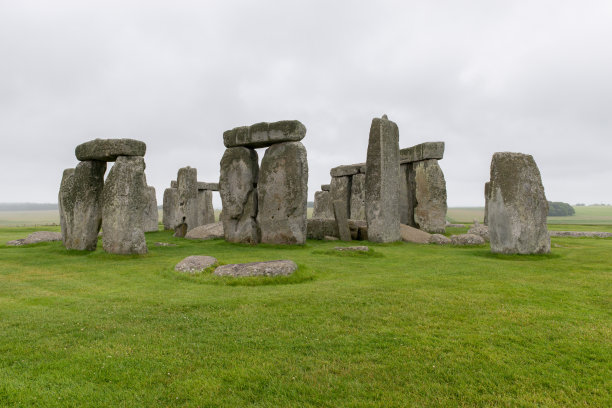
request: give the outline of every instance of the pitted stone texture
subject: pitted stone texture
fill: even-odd
[[[62,234],[58,232],[44,231],[37,231],[30,234],[25,238],[11,241],[7,242],[6,245],[13,246],[18,246],[38,243],[43,242],[62,241]]]
[[[147,252],[144,230],[144,220],[143,216],[147,200],[147,186],[144,172],[145,164],[143,157],[133,156],[119,156],[115,164],[110,171],[103,188],[102,197],[102,211],[103,247],[106,252],[114,254],[143,254]]]
[[[445,178],[437,160],[426,160],[414,163],[415,187],[415,197],[417,204],[414,210],[414,219],[419,228],[431,233],[445,233],[447,206],[447,198]]]
[[[444,142],[426,142],[413,146],[409,148],[401,149],[399,153],[401,163],[408,163],[432,159],[441,160],[444,154],[445,144]]]
[[[351,246],[349,247],[335,247],[334,250],[342,252],[368,252],[370,247],[366,246]]]
[[[366,171],[366,163],[357,163],[359,164],[344,165],[338,166],[330,170],[331,177],[335,177],[350,176],[360,173],[364,174]]]
[[[366,216],[368,224],[368,232],[369,240],[373,242],[393,242],[400,240],[399,191],[399,174],[400,170],[399,159],[399,133],[397,125],[393,122],[385,118],[381,119],[375,118],[372,122],[370,131],[366,165],[366,181],[365,194]]]
[[[307,238],[310,239],[321,240],[328,236],[339,238],[339,233],[337,224],[334,218],[312,218],[307,220]]]
[[[477,235],[481,237],[487,242],[489,241],[489,230],[487,226],[486,225],[482,225],[477,222],[466,232],[469,234]]]
[[[197,186],[198,190],[218,191],[219,191],[219,183],[213,183],[201,182],[197,182]]]
[[[365,207],[365,183],[366,175],[360,173],[352,176],[351,185],[350,210],[350,218],[354,220],[366,220]]]
[[[339,235],[340,240],[345,241],[349,241],[352,239],[349,226],[348,225],[348,218],[343,200],[337,200],[333,202],[334,214],[336,223],[338,227]]]
[[[222,216],[225,238],[227,242],[234,242],[256,244],[260,241],[259,229],[256,220],[258,206],[256,189],[259,171],[257,154],[255,150],[244,147],[227,148],[220,162],[220,193],[223,207]]]
[[[346,213],[350,219],[350,207],[351,185],[351,177],[347,176],[341,177],[333,177],[330,186],[331,202],[339,200],[343,202],[346,207]],[[333,212],[333,206],[332,209]]]
[[[312,218],[334,218],[333,211],[331,200],[331,195],[329,191],[319,191],[315,193],[315,198],[313,211]]]
[[[144,216],[144,232],[154,232],[159,230],[158,221],[159,216],[158,212],[155,187],[148,186],[146,190],[146,194],[147,198]]]
[[[286,142],[275,144],[267,149],[261,163],[258,187],[258,211],[257,220],[261,233],[261,242],[279,244],[305,244],[307,229],[307,210],[308,166],[306,149],[301,142]]]
[[[146,151],[146,145],[144,142],[132,139],[96,139],[76,146],[75,152],[77,159],[81,161],[88,161],[92,160],[113,162],[120,156],[144,156]]]
[[[433,244],[442,245],[446,245],[451,243],[451,239],[443,235],[439,234],[432,234],[430,238],[429,243]]]
[[[223,136],[224,144],[227,148],[236,147],[241,147],[256,148],[267,147],[277,143],[290,142],[298,142],[304,138],[306,133],[306,127],[300,122],[296,120],[288,120],[270,123],[264,122],[248,126],[239,127],[224,132]]]
[[[60,221],[64,245],[67,249],[92,251],[96,249],[102,218],[102,195],[104,184],[104,174],[106,170],[106,163],[101,161],[84,161],[79,163],[73,172],[70,168],[64,172],[59,194],[59,203]]]
[[[200,225],[201,225],[202,217],[200,209],[200,201],[198,195],[197,169],[187,166],[178,170],[177,179],[179,202],[178,212],[180,219],[180,223],[185,225],[185,230],[186,232]]]
[[[223,224],[220,220],[219,222],[213,223],[199,226],[193,229],[186,233],[185,238],[190,239],[199,239],[203,240],[214,239],[224,239]]]
[[[524,154],[504,152],[494,154],[491,163],[490,195],[488,207],[488,217],[491,251],[495,253],[520,254],[550,253],[550,237],[546,225],[548,210],[548,206],[539,170],[532,156]]]
[[[198,190],[198,213],[199,215],[197,225],[200,226],[214,223],[215,219],[214,210],[212,202],[212,191],[208,190]]]
[[[481,237],[477,235],[471,234],[462,234],[458,235],[453,235],[450,237],[452,245],[464,246],[469,245],[481,245],[485,244],[485,240]]]
[[[484,188],[485,201],[484,214],[484,222],[483,220],[484,225],[488,225],[488,208],[491,191],[490,188],[490,182],[486,182]]]
[[[175,265],[175,271],[189,273],[193,274],[201,272],[210,267],[214,265],[218,262],[216,258],[209,256],[203,256],[194,255],[185,258]]]
[[[330,191],[330,184],[325,184],[321,185],[321,190],[324,191]]]
[[[409,226],[417,228],[418,227],[414,220],[414,210],[417,205],[415,193],[416,187],[415,182],[414,163],[406,163],[400,165],[400,191],[399,202],[400,220],[401,224],[409,225]]]
[[[179,207],[179,197],[177,188],[168,188],[164,191],[163,204],[163,224],[165,230],[174,230],[181,222],[181,217],[178,211]]]
[[[421,230],[411,227],[407,225],[402,224],[400,225],[401,239],[405,242],[409,242],[423,244],[428,244],[431,238],[431,234]]]
[[[252,277],[261,276],[265,277],[286,276],[293,274],[298,268],[294,261],[287,260],[276,260],[278,261],[255,262],[251,263],[222,265],[216,268],[213,274],[219,276],[242,277]]]

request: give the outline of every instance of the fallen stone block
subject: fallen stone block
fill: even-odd
[[[214,223],[208,224],[197,227],[189,231],[185,234],[185,238],[190,239],[198,239],[202,240],[215,239],[224,239],[223,222],[216,222]]]
[[[370,247],[366,246],[351,246],[349,247],[335,247],[334,250],[344,252],[368,252]]]
[[[430,244],[444,245],[449,244],[451,243],[451,239],[441,234],[432,234],[429,241]]]
[[[400,224],[400,231],[401,239],[405,242],[409,242],[423,244],[428,244],[431,238],[431,234],[421,230],[408,226],[409,225]]]
[[[477,235],[471,234],[462,234],[458,235],[452,235],[450,238],[452,245],[464,246],[469,245],[481,245],[485,244],[485,240],[481,237]]]
[[[201,256],[196,255],[192,256],[189,256],[180,261],[175,267],[174,270],[180,272],[190,273],[192,274],[196,273],[201,272],[210,267],[215,265],[218,262],[216,258],[209,256]]]
[[[275,261],[257,262],[251,263],[222,265],[216,268],[213,274],[219,276],[242,277],[250,277],[261,276],[265,277],[286,276],[293,274],[298,268],[294,261],[288,260],[279,260]]]

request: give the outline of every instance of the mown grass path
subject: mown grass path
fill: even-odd
[[[555,238],[551,256],[497,256],[490,253],[488,246],[460,248],[405,244],[371,245],[372,255],[330,253],[336,243],[310,241],[304,247],[246,246],[217,241],[199,242],[173,238],[169,232],[147,233],[150,254],[143,256],[114,256],[103,252],[81,253],[66,251],[59,242],[19,247],[0,246],[0,406],[151,407],[159,406],[356,407],[455,406],[611,406],[612,378],[612,239]],[[247,281],[215,278],[209,275],[188,276],[176,274],[172,268],[182,257],[198,254],[215,256],[223,263],[284,259],[296,260],[301,269],[291,278]],[[0,243],[23,237],[35,229],[0,228]],[[176,243],[177,247],[155,247],[154,241]]]

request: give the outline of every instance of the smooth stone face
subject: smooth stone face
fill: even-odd
[[[428,244],[431,238],[431,234],[416,228],[411,227],[407,225],[401,224],[400,229],[401,235],[401,239],[405,242],[409,242],[423,244]]]
[[[199,256],[195,255],[193,256],[189,256],[185,258],[175,265],[175,271],[189,273],[196,273],[204,271],[205,269],[214,265],[218,262],[216,258],[209,256]]]
[[[390,120],[374,118],[372,122],[369,138],[366,166],[366,181],[365,194],[366,216],[368,224],[368,232],[369,240],[373,242],[392,242],[400,240],[399,193],[400,188],[399,183],[399,132],[396,124]]]
[[[144,230],[144,214],[147,201],[147,186],[144,172],[145,168],[144,158],[135,156],[119,156],[115,164],[110,171],[103,188],[102,197],[102,213],[103,247],[106,252],[114,254],[143,254],[147,252]]]
[[[290,142],[297,142],[303,139],[306,133],[306,128],[302,123],[296,120],[289,120],[270,123],[264,122],[255,124],[251,126],[245,126],[226,131],[223,135],[224,144],[227,148],[236,147],[241,147],[256,148],[267,147],[277,143]]]
[[[427,142],[400,150],[400,163],[407,163],[425,160],[433,159],[440,160],[443,158],[445,146],[445,142]]]
[[[491,162],[490,195],[488,207],[488,221],[491,251],[495,253],[516,254],[550,253],[550,238],[546,223],[548,211],[548,205],[541,179],[539,170],[532,156],[524,154],[504,152],[494,154]]]
[[[158,218],[159,218],[157,206],[156,193],[155,188],[149,185],[146,190],[147,201],[146,204],[144,218],[144,228],[145,232],[154,232],[159,230],[158,223]]]
[[[359,164],[344,165],[338,166],[331,169],[330,174],[333,177],[351,176],[360,173],[366,173],[366,167],[365,163],[357,163]]]
[[[187,231],[201,225],[202,217],[200,209],[200,200],[198,194],[197,169],[189,166],[179,169],[177,177],[179,203],[178,212],[181,224],[185,224],[185,230]]]
[[[96,249],[102,218],[102,195],[104,184],[104,174],[106,170],[106,163],[101,161],[84,161],[79,163],[74,171],[65,171],[60,188],[59,199],[60,220],[64,245],[67,249],[92,251]]]
[[[144,142],[132,139],[96,139],[79,145],[75,148],[75,153],[78,160],[83,161],[97,160],[100,161],[116,161],[117,157],[122,156],[144,156],[146,151],[146,145]]]
[[[244,147],[227,148],[220,162],[220,194],[223,206],[222,217],[225,237],[225,241],[255,244],[260,242],[260,234],[256,219],[258,207],[256,185],[257,187],[259,171],[257,154],[255,150]]]
[[[197,182],[197,186],[198,190],[218,191],[219,191],[219,183],[213,183],[201,182]]]
[[[333,204],[335,218],[338,228],[340,240],[345,241],[349,241],[352,239],[349,226],[348,225],[348,217],[346,213],[346,208],[343,201],[339,200],[335,200]]]
[[[429,243],[433,244],[442,245],[446,245],[451,243],[451,239],[441,234],[432,234],[430,238]]]
[[[262,276],[266,277],[281,276],[287,276],[293,274],[297,269],[295,262],[288,260],[279,260],[275,261],[257,262],[251,263],[222,265],[216,268],[213,275],[221,276],[242,277],[249,277]]]
[[[163,224],[165,230],[174,230],[181,222],[181,218],[178,212],[179,204],[179,197],[177,188],[168,188],[164,191],[163,204]]]
[[[348,247],[335,247],[334,250],[344,252],[367,252],[369,251],[369,247],[365,246],[352,246]]]
[[[199,239],[203,240],[214,239],[224,239],[223,223],[220,221],[210,224],[202,225],[193,229],[186,233],[185,238],[188,239]]]
[[[214,223],[215,219],[214,210],[212,200],[212,191],[208,190],[198,190],[198,205],[199,213],[198,226],[200,226]]]
[[[488,225],[488,208],[489,200],[491,192],[490,186],[490,182],[486,182],[484,186],[485,203],[484,212],[484,222],[483,220],[484,225]]]
[[[351,184],[352,178],[348,176],[341,177],[332,177],[330,186],[331,200],[332,203],[339,200],[343,202],[346,208],[346,214],[350,219],[350,210]]]
[[[350,218],[354,220],[366,220],[365,207],[365,184],[366,174],[356,174],[352,176],[351,185],[350,212]]]
[[[446,224],[447,201],[446,185],[444,175],[439,165],[437,160],[427,160],[414,163],[415,187],[415,198],[417,203],[414,212],[414,220],[416,224],[421,229],[431,233],[444,233]]]
[[[261,243],[288,244],[304,244],[306,240],[307,228],[307,211],[308,167],[306,150],[301,142],[287,142],[273,145],[267,149],[261,163],[258,187],[258,212],[257,219],[261,234]]]
[[[321,185],[321,190],[324,191],[330,191],[330,184],[325,184]]]
[[[315,193],[315,197],[312,218],[334,218],[333,211],[331,200],[331,195],[329,191],[319,191]]]
[[[485,240],[481,237],[477,235],[471,234],[461,234],[459,235],[452,235],[450,238],[452,245],[457,245],[461,246],[468,245],[480,245],[485,244]]]

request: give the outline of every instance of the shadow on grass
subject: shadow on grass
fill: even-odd
[[[298,266],[298,270],[291,275],[287,276],[265,277],[222,277],[213,275],[214,270],[225,263],[220,264],[210,267],[201,272],[192,274],[177,272],[171,269],[166,270],[162,273],[164,277],[176,280],[190,282],[198,284],[229,286],[256,286],[285,285],[298,284],[315,280],[316,276],[312,270],[303,266]]]

